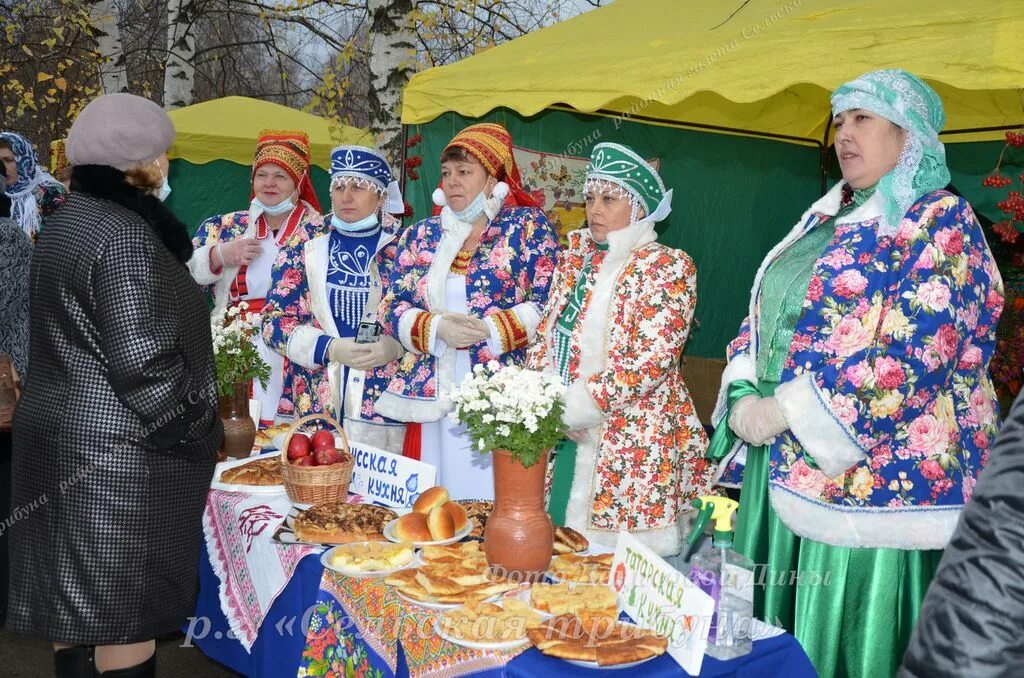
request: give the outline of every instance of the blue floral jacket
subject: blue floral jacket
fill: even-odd
[[[816,263],[776,397],[791,429],[770,443],[770,498],[779,518],[799,535],[834,545],[931,549],[943,548],[951,535],[962,505],[969,500],[999,426],[998,407],[987,366],[995,348],[995,329],[1003,307],[1002,281],[970,204],[944,191],[936,191],[919,199],[902,220],[894,237],[876,235],[881,199],[877,194],[851,213],[837,219],[835,235]],[[838,185],[811,208],[791,234],[767,256],[755,283],[751,312],[731,346],[715,421],[722,425],[724,393],[734,379],[756,380],[757,324],[761,279],[766,268],[785,248],[837,212],[842,185]]]
[[[380,318],[385,331],[401,341],[408,350],[376,406],[378,412],[396,420],[418,422],[439,421],[449,410],[445,392],[454,386],[455,352],[436,340],[437,320],[446,309],[446,278],[469,232],[469,226],[451,218],[446,209],[440,216],[423,220],[409,228],[399,242],[396,264],[389,287],[381,303]],[[469,314],[487,320],[493,337],[469,348],[472,366],[495,360],[505,364],[524,364],[526,346],[534,338],[547,297],[559,246],[557,236],[542,210],[537,208],[503,207],[484,231],[465,271]]]

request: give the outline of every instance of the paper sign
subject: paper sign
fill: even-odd
[[[432,465],[357,442],[350,441],[350,450],[355,459],[350,486],[350,492],[359,494],[390,507],[411,507],[421,493],[435,484],[436,467]]]
[[[668,653],[689,675],[697,676],[700,672],[715,605],[713,598],[699,588],[664,560],[629,534],[624,531],[619,533],[611,574],[611,585],[617,594],[623,610],[641,627],[669,637]]]

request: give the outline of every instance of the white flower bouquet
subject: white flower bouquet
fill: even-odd
[[[562,422],[563,405],[561,398],[566,389],[557,376],[514,366],[502,366],[496,361],[492,361],[486,366],[476,365],[472,374],[449,394],[454,409],[448,416],[454,423],[464,423],[475,446],[482,452],[497,449],[508,450],[514,459],[526,467],[534,465],[546,451],[554,447],[564,436],[567,429]]]
[[[254,343],[254,337],[259,330],[258,326],[248,320],[247,303],[242,302],[227,310],[221,320],[213,322],[211,327],[215,360],[218,393],[222,396],[230,395],[235,384],[248,382],[257,378],[265,388],[270,376],[270,367],[260,356]]]

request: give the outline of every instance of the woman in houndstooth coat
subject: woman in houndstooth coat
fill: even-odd
[[[39,636],[55,643],[57,676],[92,676],[92,649],[95,645],[95,668],[123,677],[154,676],[153,639],[178,630],[194,609],[198,580],[196,575],[203,536],[201,518],[222,434],[218,413],[209,318],[202,294],[185,266],[192,250],[185,227],[149,193],[159,190],[173,131],[166,114],[153,103],[131,95],[107,95],[87,105],[72,129],[66,150],[74,166],[71,196],[39,234],[30,275],[30,372],[14,421],[12,512],[4,525],[11,535],[11,598],[7,624],[13,631]],[[98,127],[86,139],[107,139],[105,148],[74,144],[80,123],[97,119]],[[110,138],[133,133],[150,145]],[[117,151],[141,155],[141,159],[117,159]]]

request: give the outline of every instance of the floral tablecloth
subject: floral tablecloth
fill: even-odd
[[[310,617],[307,642],[298,676],[350,676],[375,678],[399,674],[399,652],[409,676],[416,678],[438,678],[463,675],[499,669],[527,647],[509,651],[479,651],[466,649],[442,639],[434,632],[434,623],[441,614],[404,601],[380,579],[355,579],[325,569],[317,604]]]

